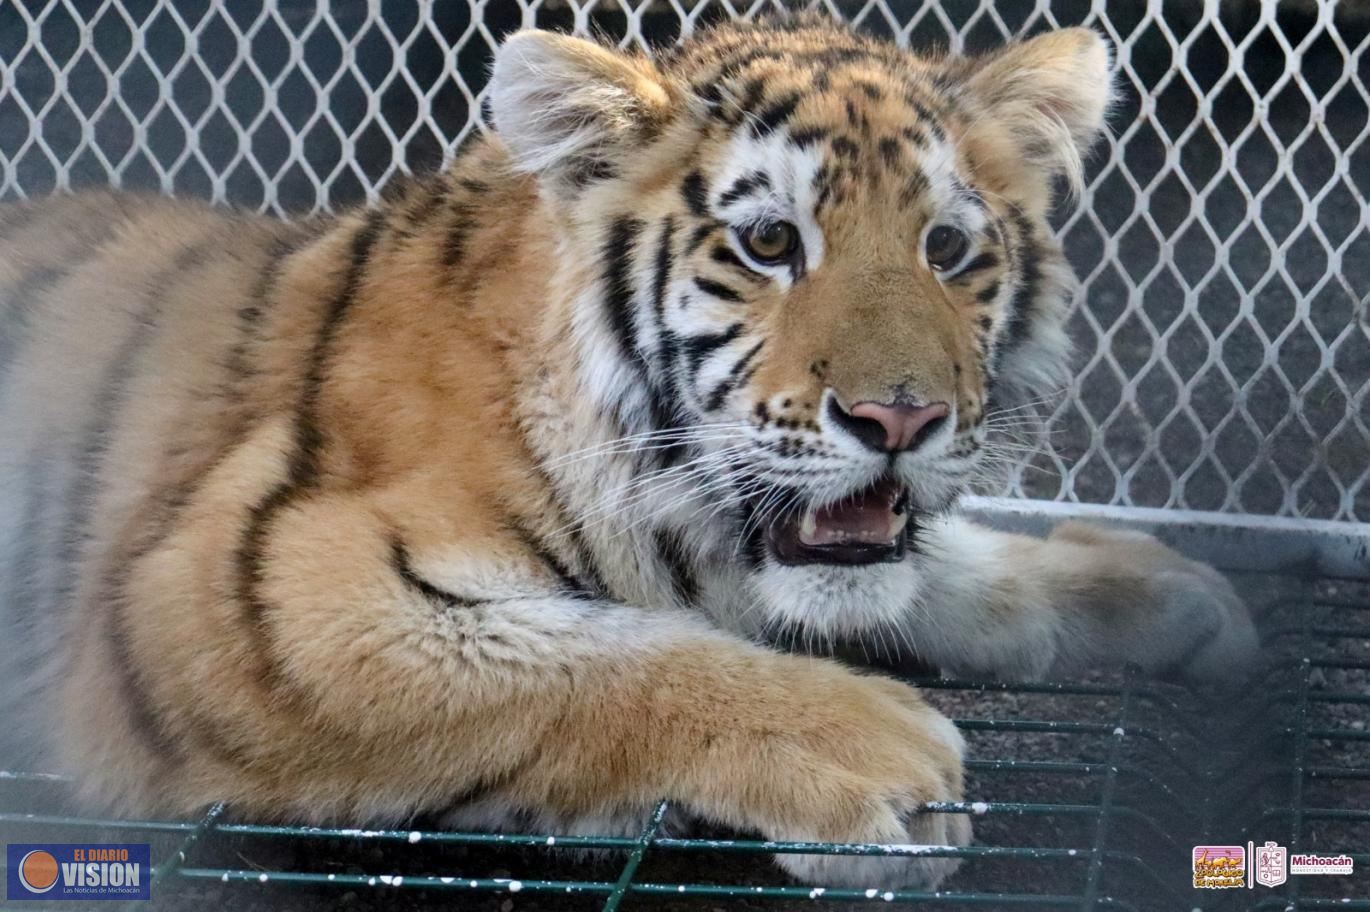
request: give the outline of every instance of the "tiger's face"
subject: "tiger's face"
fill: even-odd
[[[656,64],[567,37],[530,33],[512,38],[498,57],[491,90],[494,120],[518,167],[536,172],[565,232],[571,261],[595,263],[585,297],[583,334],[613,366],[588,370],[606,407],[615,409],[628,433],[677,430],[743,505],[756,559],[778,572],[803,568],[902,564],[919,514],[946,509],[974,475],[991,407],[1060,383],[1068,350],[1061,324],[1074,281],[1046,225],[1056,176],[1078,180],[1080,156],[1100,128],[1109,98],[1106,46],[1082,28],[1053,33],[982,59],[925,59],[810,18],[778,26],[728,26],[691,40]]]

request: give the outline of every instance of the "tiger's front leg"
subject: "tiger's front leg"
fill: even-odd
[[[908,620],[909,637],[923,655],[948,673],[1022,679],[1068,675],[1092,668],[1132,664],[1149,673],[1197,681],[1240,677],[1257,650],[1257,636],[1249,612],[1226,579],[1212,567],[1188,559],[1148,535],[1070,522],[1059,525],[1047,539],[998,532],[955,517],[930,523],[923,553],[917,556],[923,587]]]
[[[954,727],[903,684],[822,662],[774,653],[715,629],[697,615],[642,609],[568,590],[535,553],[516,540],[438,541],[429,529],[394,524],[397,509],[356,495],[314,496],[280,508],[256,544],[261,557],[253,580],[225,580],[245,601],[189,600],[169,581],[192,579],[199,561],[190,542],[208,546],[223,527],[207,502],[203,529],[188,529],[135,573],[122,629],[130,651],[159,656],[123,712],[153,726],[138,738],[106,719],[70,718],[67,745],[93,795],[139,795],[141,808],[188,812],[222,799],[244,816],[295,820],[402,821],[422,812],[495,827],[519,819],[563,831],[637,828],[658,799],[670,799],[695,815],[777,839],[949,844],[969,841],[964,815],[920,812],[923,802],[960,799],[962,742]],[[783,856],[778,863],[804,879],[833,884],[932,884],[950,871],[952,859]],[[101,671],[88,667],[72,688],[93,686]],[[480,519],[465,513],[462,525],[482,531]]]

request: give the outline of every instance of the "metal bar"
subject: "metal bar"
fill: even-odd
[[[615,886],[607,882],[590,881],[522,880],[510,878],[462,878],[453,876],[370,874],[318,873],[283,871],[234,870],[209,868],[181,868],[180,876],[189,880],[245,883],[326,886],[381,887],[395,889],[424,889],[468,892],[543,893],[610,893]]]
[[[632,879],[662,822],[669,803],[663,800],[658,804],[626,862],[618,880],[602,908],[602,912],[616,912],[632,884]]]
[[[31,813],[0,813],[0,823],[12,823],[57,826],[76,826],[80,827],[155,832],[183,832],[194,829],[196,824],[188,822],[136,820],[126,821],[111,819],[72,817],[68,815],[47,815]]]
[[[1087,723],[1041,720],[1008,720],[980,719],[972,720],[954,719],[954,723],[963,730],[972,731],[1044,733],[1074,735],[1118,736],[1118,727],[1104,723]],[[1192,775],[1197,772],[1183,757],[1176,747],[1158,733],[1142,726],[1127,730],[1126,735],[1145,738],[1157,746],[1186,774]]]
[[[1295,744],[1291,767],[1290,794],[1291,815],[1288,850],[1297,851],[1301,846],[1305,821],[1303,803],[1303,794],[1308,735],[1308,694],[1311,688],[1311,664],[1304,658],[1298,681],[1298,702],[1294,709]],[[1294,877],[1289,879],[1285,895],[1297,906],[1299,896],[1300,878]],[[1305,645],[1310,645],[1306,638]],[[1304,617],[1307,624],[1307,613]]]
[[[613,894],[618,885],[599,881],[558,881],[422,876],[312,873],[184,868],[181,875],[193,880],[248,883],[390,888],[398,890],[415,889],[461,892],[487,892],[561,894]],[[886,891],[839,888],[652,883],[631,884],[632,893],[724,898],[805,899],[829,901],[928,902],[940,904],[1067,907],[1079,901],[1079,897],[1054,894],[965,893],[909,891]],[[1112,905],[1132,909],[1129,904],[1112,901]]]
[[[207,831],[212,829],[215,823],[225,812],[226,806],[222,801],[213,805],[198,824],[179,845],[176,851],[161,864],[153,867],[150,878],[154,880],[159,876],[164,878],[175,875],[179,868],[184,865],[194,847]]]
[[[967,514],[996,528],[1041,536],[1061,521],[1078,520],[1149,532],[1187,555],[1226,570],[1277,574],[1300,577],[1330,577],[1360,580],[1370,579],[1370,524],[1183,510],[973,497],[963,503]]]
[[[1121,696],[1116,725],[1117,734],[1109,748],[1108,770],[1103,785],[1093,844],[1090,851],[1090,862],[1086,872],[1086,879],[1081,908],[1085,912],[1091,912],[1095,907],[1099,892],[1105,843],[1111,818],[1109,813],[1116,789],[1119,768],[1118,762],[1124,740],[1123,733],[1126,729],[1130,704],[1126,682]]]

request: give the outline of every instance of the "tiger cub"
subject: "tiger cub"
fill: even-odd
[[[971,838],[966,816],[923,809],[962,796],[962,738],[913,688],[886,677],[767,647],[768,637],[887,638],[949,673],[1031,678],[1114,662],[1213,677],[1243,664],[1255,645],[1249,615],[1220,575],[1143,536],[1068,525],[1045,540],[999,534],[950,512],[977,470],[997,410],[1060,385],[1067,365],[1063,317],[1075,284],[1047,223],[1055,180],[1075,181],[1111,99],[1107,45],[1088,29],[1059,30],[975,59],[916,55],[815,19],[717,27],[650,61],[565,35],[523,31],[499,48],[489,89],[494,133],[474,140],[446,172],[400,184],[376,207],[287,223],[180,202],[100,192],[6,207],[0,217],[0,458],[6,514],[0,587],[7,620],[4,680],[26,682],[5,719],[13,731],[25,706],[50,762],[76,775],[84,798],[129,813],[187,813],[218,799],[255,818],[398,821],[429,813],[450,824],[588,833],[634,828],[663,796],[696,817],[786,840],[962,844]],[[799,878],[833,884],[934,884],[952,868],[948,859],[782,855],[777,862]]]

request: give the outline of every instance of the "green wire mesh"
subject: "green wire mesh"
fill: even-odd
[[[1086,681],[1030,683],[916,679],[930,700],[956,719],[970,746],[966,802],[927,805],[927,813],[970,813],[976,824],[977,844],[961,848],[773,842],[727,834],[687,838],[671,833],[668,802],[661,802],[638,838],[263,825],[234,818],[232,808],[216,804],[197,821],[123,820],[84,816],[67,805],[63,780],[45,773],[0,772],[0,833],[6,841],[150,842],[153,847],[153,905],[162,908],[332,909],[618,910],[623,909],[784,910],[825,903],[854,908],[1120,910],[1370,910],[1370,853],[1370,799],[1370,588],[1322,582],[1297,584],[1296,595],[1265,612],[1265,656],[1251,683],[1236,692],[1188,690],[1119,673]],[[835,888],[793,883],[768,861],[772,853],[888,854],[914,850],[961,858],[961,868],[939,891]],[[1243,844],[1273,840],[1294,851],[1352,855],[1358,872],[1350,877],[1290,876],[1282,887],[1216,891],[1192,889],[1190,859],[1195,844]]]

